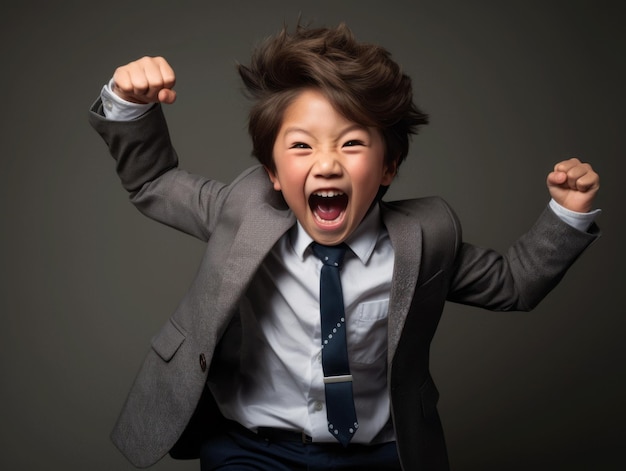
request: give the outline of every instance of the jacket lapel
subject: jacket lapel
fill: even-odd
[[[407,214],[399,206],[382,203],[381,205],[383,222],[387,229],[394,251],[394,265],[388,315],[388,364],[390,365],[395,353],[414,295],[420,268],[422,245],[422,231],[418,222]]]
[[[242,223],[231,246],[222,271],[222,281],[218,301],[219,311],[230,314],[237,305],[262,262],[279,238],[295,224],[295,217],[289,209],[279,209],[268,204],[261,204],[248,214]]]

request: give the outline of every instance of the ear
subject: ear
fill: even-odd
[[[384,186],[388,186],[391,184],[397,173],[397,165],[395,161],[390,162],[385,162],[383,172],[380,185]]]
[[[282,189],[280,182],[276,175],[275,171],[266,166],[264,166],[265,169],[271,182],[272,182],[273,186],[276,191],[281,191]]]

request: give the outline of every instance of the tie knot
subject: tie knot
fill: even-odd
[[[326,265],[336,267],[340,267],[343,261],[343,260],[347,247],[344,243],[335,246],[331,246],[323,245],[313,242],[312,249],[315,255]]]

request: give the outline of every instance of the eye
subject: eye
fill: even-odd
[[[290,147],[292,149],[310,149],[310,147],[308,144],[301,142],[295,142],[297,143],[293,143]]]
[[[363,141],[359,140],[350,140],[343,144],[344,148],[345,147],[364,146],[365,144]]]

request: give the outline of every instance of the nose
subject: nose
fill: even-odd
[[[341,177],[343,170],[343,168],[335,152],[320,152],[316,161],[314,171],[316,176],[326,178]]]

